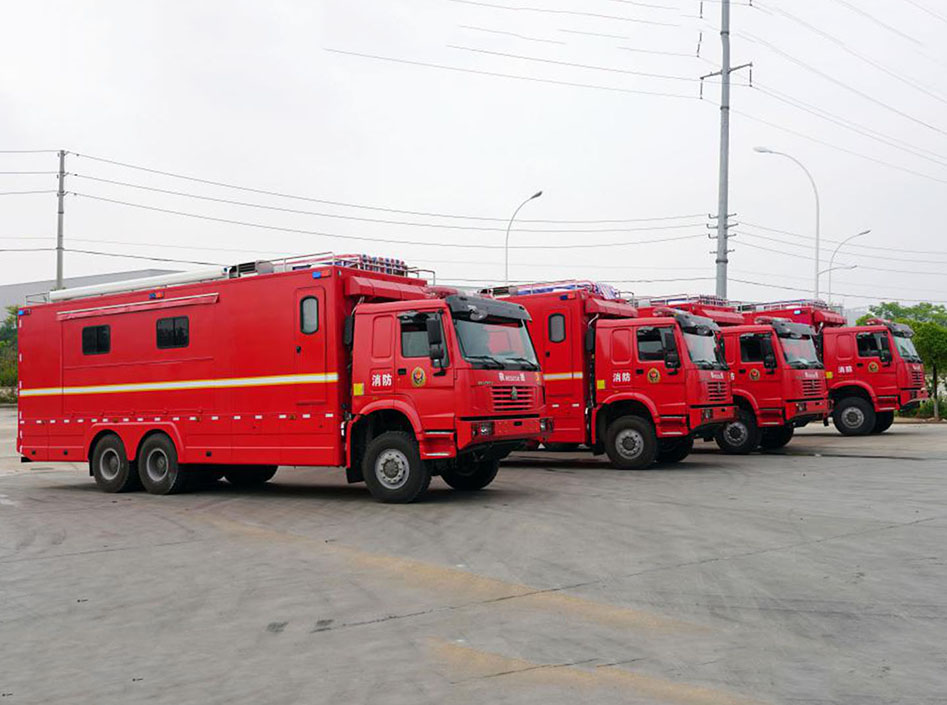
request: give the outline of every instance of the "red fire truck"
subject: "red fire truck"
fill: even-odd
[[[731,371],[734,401],[738,408],[737,417],[714,434],[719,448],[729,453],[746,454],[758,449],[771,450],[783,447],[792,439],[795,429],[826,418],[829,412],[829,402],[825,374],[815,346],[815,332],[810,326],[775,317],[750,316],[749,320],[727,301],[711,296],[677,296],[650,300],[651,305],[674,306],[712,319],[721,326],[727,363]]]
[[[691,452],[695,435],[710,433],[734,416],[729,379],[715,336],[718,327],[711,321],[680,311],[662,310],[647,318],[639,318],[637,310],[608,287],[590,282],[569,281],[526,285],[496,291],[508,301],[523,305],[531,316],[530,329],[542,363],[549,411],[554,421],[550,442],[560,448],[575,448],[585,443],[597,454],[605,452],[616,467],[628,469],[645,468],[655,462],[679,462]]]
[[[400,262],[362,256],[319,255],[273,262],[262,262],[49,293],[48,302],[24,306],[19,312],[20,370],[18,451],[25,461],[89,461],[91,474],[103,490],[112,492],[143,488],[158,495],[177,492],[204,472],[239,486],[269,481],[279,465],[345,466],[349,482],[365,481],[376,500],[408,503],[424,492],[435,474],[455,489],[478,490],[494,480],[499,460],[524,442],[539,440],[547,429],[541,375],[527,329],[528,313],[516,304],[432,288]]]
[[[892,424],[895,411],[913,407],[928,397],[923,366],[912,341],[913,332],[909,326],[879,319],[872,319],[862,326],[847,326],[845,318],[822,301],[798,300],[753,305],[745,314],[749,318],[762,314],[781,317],[813,326],[818,333],[828,381],[829,394],[833,404],[832,417],[835,427],[844,435],[862,435],[885,432]]]

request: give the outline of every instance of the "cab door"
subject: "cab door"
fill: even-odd
[[[778,359],[776,369],[768,369],[764,361],[766,353],[771,350],[777,355],[779,348],[775,348],[771,333],[747,333],[740,336],[739,353],[740,357],[736,370],[736,386],[756,401],[757,406],[761,409],[782,408],[782,385],[781,365]]]
[[[856,376],[871,385],[878,396],[892,396],[898,394],[896,367],[893,363],[892,346],[887,329],[882,331],[860,332],[856,334],[857,357],[855,362]]]
[[[395,320],[394,355],[395,370],[394,381],[395,392],[417,410],[425,430],[452,430],[454,426],[455,407],[454,398],[454,376],[451,365],[456,363],[448,357],[443,368],[435,368],[431,360],[427,329],[427,320],[435,314],[421,314],[400,317]],[[437,315],[445,350],[450,351],[451,346],[447,344],[448,338],[441,317]]]
[[[686,346],[677,334],[679,329],[674,325],[640,327],[636,329],[636,363],[631,384],[636,390],[652,399],[656,406],[660,416],[686,416],[688,412],[685,374]],[[668,352],[677,354],[680,364],[676,367],[667,365]]]

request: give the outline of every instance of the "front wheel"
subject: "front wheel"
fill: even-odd
[[[724,452],[732,454],[749,454],[760,445],[760,434],[755,417],[753,413],[742,408],[737,411],[737,419],[729,422],[716,432],[715,439],[717,444]]]
[[[839,402],[833,412],[833,423],[841,434],[847,436],[861,436],[870,434],[876,425],[876,415],[872,403],[860,397],[846,397]]]
[[[485,488],[494,480],[498,472],[499,460],[485,460],[481,461],[463,460],[457,460],[447,469],[441,471],[441,476],[445,483],[455,490],[464,491],[475,491]]]
[[[408,503],[417,499],[429,486],[431,477],[429,468],[421,460],[417,442],[409,433],[392,431],[383,433],[370,441],[366,448],[362,463],[363,477],[370,492],[377,501],[388,503]]]
[[[786,425],[780,427],[764,429],[761,435],[760,445],[763,450],[776,450],[782,448],[788,444],[793,437],[794,433],[794,427],[790,425]]]
[[[883,433],[890,428],[893,423],[894,417],[894,413],[892,410],[887,412],[881,412],[876,415],[876,421],[871,433],[874,434],[879,434]]]
[[[694,439],[691,435],[683,438],[663,439],[659,441],[657,456],[657,462],[671,464],[679,462],[686,458],[692,451],[694,444]]]
[[[654,427],[649,421],[637,416],[624,416],[614,421],[608,428],[606,436],[606,453],[615,467],[622,469],[639,469],[646,468],[654,462],[657,451],[657,439]]]

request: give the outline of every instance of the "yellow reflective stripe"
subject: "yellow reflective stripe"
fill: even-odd
[[[544,377],[545,381],[556,381],[576,379],[582,380],[584,374],[581,372],[573,372],[559,373],[545,374]]]
[[[324,374],[304,374],[194,380],[188,380],[119,384],[46,388],[20,389],[19,397],[63,395],[102,394],[128,392],[168,391],[192,389],[210,389],[271,386],[294,384],[317,384],[338,382],[338,373],[326,373]]]

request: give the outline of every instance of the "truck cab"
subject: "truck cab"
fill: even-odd
[[[861,326],[848,326],[842,316],[822,301],[805,300],[756,305],[744,315],[750,317],[764,313],[811,325],[818,334],[816,341],[821,350],[832,407],[831,418],[840,434],[852,436],[882,433],[892,425],[895,412],[915,406],[928,397],[923,365],[912,340],[913,332],[909,326],[876,318]]]
[[[667,309],[641,319],[636,309],[604,284],[571,281],[527,285],[500,292],[510,301],[523,305],[531,314],[530,330],[542,363],[550,413],[555,421],[549,444],[554,448],[575,448],[584,443],[597,454],[607,453],[614,466],[629,469],[649,467],[653,462],[677,462],[689,455],[695,436],[711,432],[733,416],[729,379],[716,335],[718,327],[710,320]]]
[[[718,431],[715,440],[723,451],[744,455],[760,447],[768,451],[784,447],[793,437],[794,429],[825,418],[830,410],[824,370],[815,345],[815,331],[810,326],[772,317],[760,317],[751,325],[730,326],[723,329],[726,357],[732,375],[734,400],[738,408],[737,418]]]

